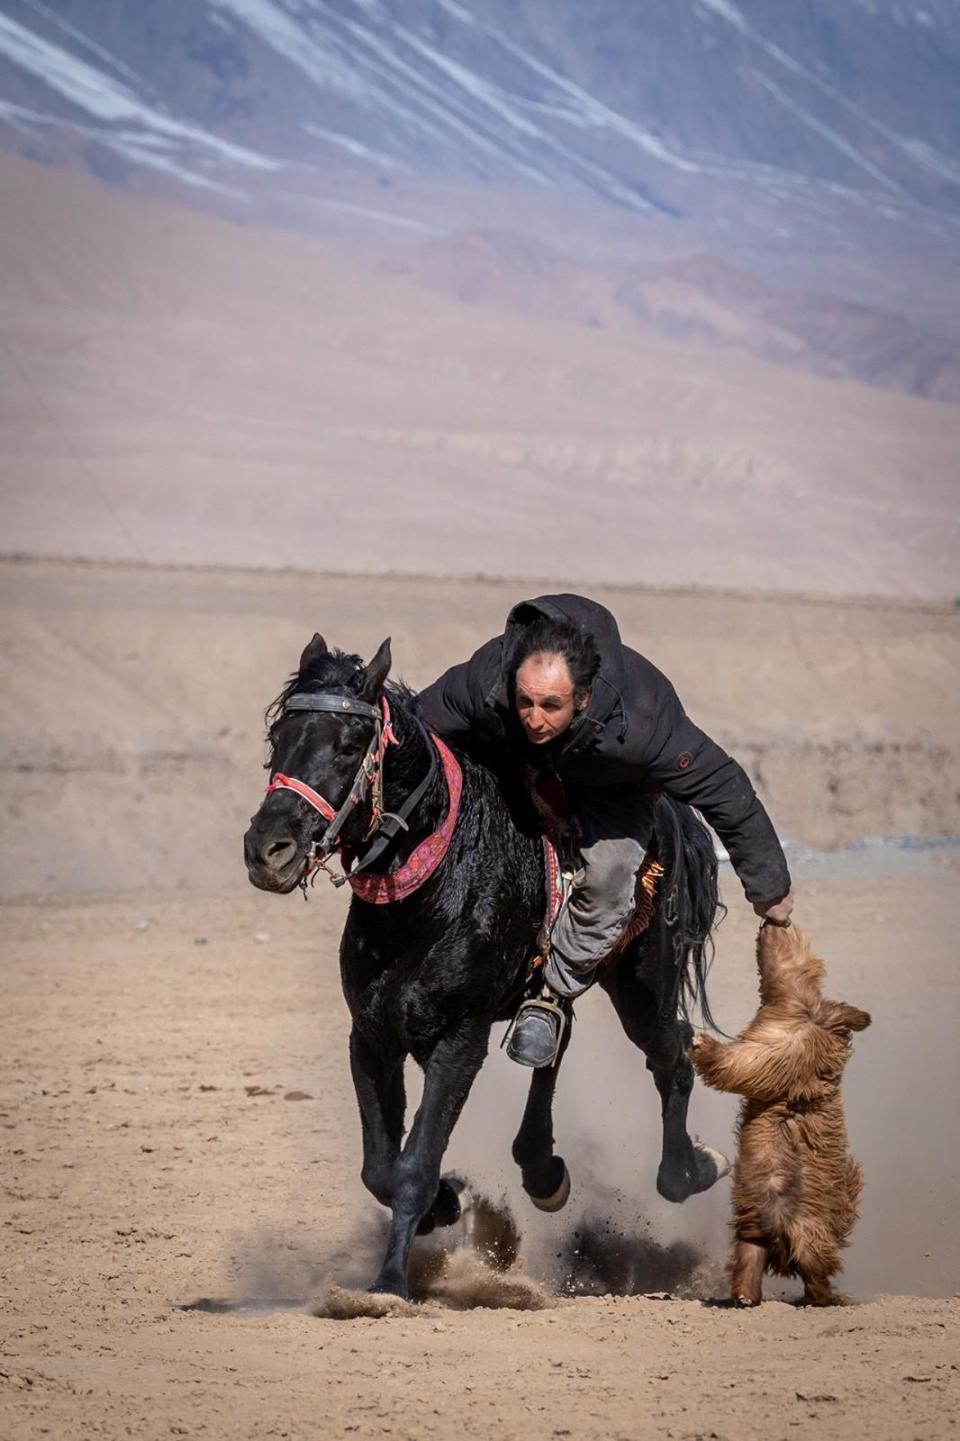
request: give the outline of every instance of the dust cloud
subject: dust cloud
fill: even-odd
[[[627,1041],[605,994],[595,989],[578,1001],[573,1040],[560,1072],[554,1109],[556,1147],[572,1174],[572,1194],[565,1211],[550,1216],[536,1211],[523,1191],[509,1148],[523,1111],[530,1077],[498,1049],[503,1027],[493,1029],[490,1052],[447,1149],[444,1169],[464,1177],[476,1201],[465,1224],[416,1242],[413,1288],[436,1306],[507,1305],[503,1282],[489,1282],[488,1272],[532,1281],[553,1305],[570,1296],[668,1293],[704,1299],[725,1296],[729,1227],[729,1180],[677,1207],[659,1198],[655,1184],[661,1144],[660,1103],[642,1054]],[[818,902],[801,891],[802,920],[828,967],[827,993],[869,1009],[874,1023],[857,1041],[843,1084],[851,1148],[865,1168],[865,1200],[838,1285],[855,1300],[886,1293],[944,1297],[960,1289],[955,1218],[960,1150],[952,1101],[960,1085],[960,1060],[952,1032],[954,973],[948,952],[936,942],[948,923],[935,898],[914,927],[912,959],[902,959],[879,886],[870,884],[855,903],[838,887]],[[321,1236],[304,1216],[303,1156],[289,1155],[290,1195],[275,1197],[278,1231],[233,1245],[228,1291],[256,1305],[309,1304],[335,1287],[362,1294],[377,1273],[385,1249],[387,1216],[353,1178],[335,1200],[340,1215]],[[710,991],[718,1023],[734,1034],[756,1010],[755,924],[727,889],[732,914],[720,929]],[[691,1133],[733,1158],[737,1101],[695,1084],[688,1121]],[[352,1097],[346,1089],[331,1112],[349,1176],[359,1173],[359,1131]],[[767,1278],[765,1296],[796,1299],[799,1284]],[[408,1124],[418,1103],[421,1076],[412,1064],[408,1070]]]
[[[684,1295],[723,1296],[729,1236],[729,1179],[678,1207],[662,1200],[654,1189],[661,1139],[659,1099],[642,1055],[625,1039],[606,996],[595,989],[580,1000],[574,1037],[559,1076],[554,1113],[555,1150],[565,1158],[573,1181],[571,1200],[559,1217],[537,1214],[523,1193],[509,1151],[526,1096],[526,1077],[498,1051],[498,1035],[452,1140],[448,1159],[479,1185],[505,1198],[520,1222],[523,1253],[532,1274],[546,1278],[554,1289],[622,1294],[663,1290]],[[944,914],[927,917],[931,938],[913,937],[912,960],[896,968],[878,962],[890,941],[881,933],[889,918],[880,909],[868,917],[835,913],[808,921],[817,951],[827,960],[827,994],[866,1007],[874,1023],[857,1041],[843,1083],[851,1150],[864,1166],[866,1192],[839,1286],[858,1299],[891,1292],[942,1297],[960,1290],[960,1253],[953,1223],[960,1184],[958,1128],[952,1100],[960,1089],[960,1058],[951,1021],[953,978],[945,973],[942,950],[932,940],[948,924]],[[720,928],[710,992],[719,1025],[734,1034],[752,1017],[757,1004],[752,934],[740,918],[736,926]],[[733,1159],[738,1099],[710,1091],[697,1082],[691,1097],[689,1131]],[[765,1295],[796,1298],[799,1285],[767,1278]]]
[[[658,1242],[647,1232],[624,1232],[609,1217],[610,1206],[567,1220],[558,1230],[557,1247],[540,1280],[527,1273],[522,1234],[508,1202],[466,1192],[464,1219],[458,1226],[416,1241],[411,1255],[410,1284],[412,1304],[366,1291],[358,1281],[328,1280],[311,1307],[315,1315],[338,1319],[414,1313],[416,1302],[431,1313],[439,1307],[453,1310],[494,1309],[537,1310],[557,1305],[572,1297],[670,1293],[688,1299],[708,1295],[717,1278],[701,1248],[687,1241]],[[386,1221],[371,1215],[361,1244],[368,1281],[386,1241]]]

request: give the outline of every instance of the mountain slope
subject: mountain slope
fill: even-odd
[[[960,111],[955,103],[960,61],[960,10],[948,0],[926,0],[924,7],[808,0],[775,7],[756,0],[646,0],[642,6],[613,0],[373,0],[166,0],[162,6],[132,6],[121,0],[76,0],[60,7],[35,0],[5,0],[0,15],[0,79],[8,144],[53,145],[53,131],[104,148],[120,164],[176,173],[189,184],[240,187],[275,164],[289,169],[284,183],[309,187],[337,163],[394,179],[410,174],[577,190],[639,212],[696,211],[712,185],[739,182],[776,199],[809,187],[838,186],[893,210],[917,203],[949,213],[960,211]]]
[[[549,246],[522,235],[490,229],[434,238],[382,260],[379,269],[406,277],[467,304],[594,327],[640,328],[645,334],[743,350],[818,375],[847,378],[956,403],[960,402],[960,344],[942,339],[883,309],[846,302],[823,292],[773,286],[709,255],[695,255],[663,265],[592,267],[578,263]]]
[[[374,275],[315,241],[199,215],[7,157],[0,168],[5,204],[0,210],[0,478],[4,548],[27,553],[385,572],[476,573],[765,588],[944,595],[956,591],[956,487],[960,408],[791,372],[742,354],[668,342],[639,330],[586,327],[465,306],[387,275]]]

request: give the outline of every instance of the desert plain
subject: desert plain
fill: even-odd
[[[792,1286],[772,1284],[758,1312],[732,1311],[723,1302],[729,1181],[677,1208],[654,1193],[659,1125],[654,1087],[600,994],[586,997],[559,1087],[555,1129],[575,1184],[565,1213],[539,1216],[521,1193],[508,1152],[526,1083],[494,1043],[452,1143],[447,1162],[516,1223],[521,1258],[507,1277],[485,1272],[462,1226],[447,1235],[424,1300],[404,1314],[346,1319],[330,1313],[331,1286],[363,1286],[373,1275],[383,1222],[359,1182],[359,1130],[346,1063],[347,1025],[335,958],[346,900],[327,886],[279,899],[249,889],[239,840],[264,786],[262,714],[314,629],[365,655],[391,632],[397,672],[419,685],[495,630],[514,599],[542,584],[15,560],[0,566],[4,677],[5,831],[2,1051],[3,1222],[2,1433],[13,1441],[44,1436],[533,1437],[949,1437],[958,1411],[958,1010],[953,912],[960,860],[953,845],[855,845],[859,839],[955,831],[957,620],[947,603],[592,587],[619,615],[625,636],[671,673],[692,714],[748,763],[790,847],[800,918],[828,962],[831,993],[873,1012],[846,1075],[851,1141],[867,1172],[863,1214],[847,1258],[845,1307],[800,1309]],[[755,1006],[754,920],[727,866],[710,993],[720,1025],[735,1032]],[[691,1125],[712,1144],[730,1150],[736,1104],[696,1088]]]
[[[3,1157],[0,1437],[56,1437],[525,1438],[935,1438],[951,1436],[958,1411],[958,1001],[955,901],[960,875],[957,560],[958,406],[767,362],[734,341],[718,349],[616,324],[570,324],[567,271],[537,267],[519,306],[503,237],[483,241],[488,306],[466,305],[348,237],[343,244],[197,213],[19,158],[0,161],[0,753],[2,757],[0,1128]],[[847,1306],[804,1311],[789,1284],[748,1315],[723,1304],[729,1181],[677,1208],[654,1193],[659,1124],[653,1084],[598,993],[585,997],[559,1087],[555,1127],[575,1186],[567,1210],[552,1219],[530,1209],[508,1156],[527,1081],[493,1044],[447,1158],[517,1237],[516,1269],[497,1275],[475,1255],[476,1219],[420,1249],[425,1298],[403,1314],[345,1317],[332,1300],[373,1277],[383,1218],[360,1184],[359,1126],[349,1080],[336,951],[346,899],[319,884],[304,901],[254,893],[242,872],[241,836],[265,786],[263,716],[313,632],[366,657],[391,634],[396,674],[420,686],[496,632],[516,599],[570,587],[610,604],[626,638],[669,674],[692,716],[745,763],[788,846],[802,923],[827,961],[830,992],[873,1013],[846,1073],[847,1120],[867,1186],[844,1277]],[[719,1024],[735,1032],[755,1008],[754,920],[727,866],[710,992]],[[731,1150],[736,1105],[696,1088],[691,1125],[712,1145]],[[811,270],[854,261],[839,252],[807,257]]]

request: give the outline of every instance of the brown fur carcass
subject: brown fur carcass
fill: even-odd
[[[862,1185],[862,1170],[849,1153],[840,1089],[842,1075],[851,1051],[851,1032],[867,1028],[871,1017],[859,1008],[823,998],[824,963],[811,954],[809,942],[797,926],[763,925],[757,943],[761,1006],[753,1021],[734,1041],[725,1043],[706,1033],[695,1038],[690,1057],[699,1075],[710,1087],[744,1096],[739,1121],[739,1150],[733,1177],[733,1223],[735,1242],[730,1270],[732,1298],[746,1306],[760,1303],[764,1271],[803,1279],[807,1304],[828,1304],[836,1299],[829,1278],[841,1269],[841,1254],[857,1218]]]

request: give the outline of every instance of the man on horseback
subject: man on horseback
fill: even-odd
[[[568,899],[552,928],[542,994],[524,1000],[511,1030],[508,1052],[515,1061],[534,1067],[550,1065],[556,1058],[570,1002],[594,982],[598,966],[622,937],[634,912],[638,875],[652,837],[655,795],[661,791],[698,809],[720,837],[756,914],[775,924],[788,925],[793,904],[789,871],[773,826],[742,767],[688,719],[671,683],[651,662],[622,642],[615,618],[603,605],[580,596],[562,593],[523,602],[511,610],[504,631],[420,693],[419,712],[425,723],[445,740],[493,745],[522,767],[536,796],[556,815],[568,815],[580,858]]]

